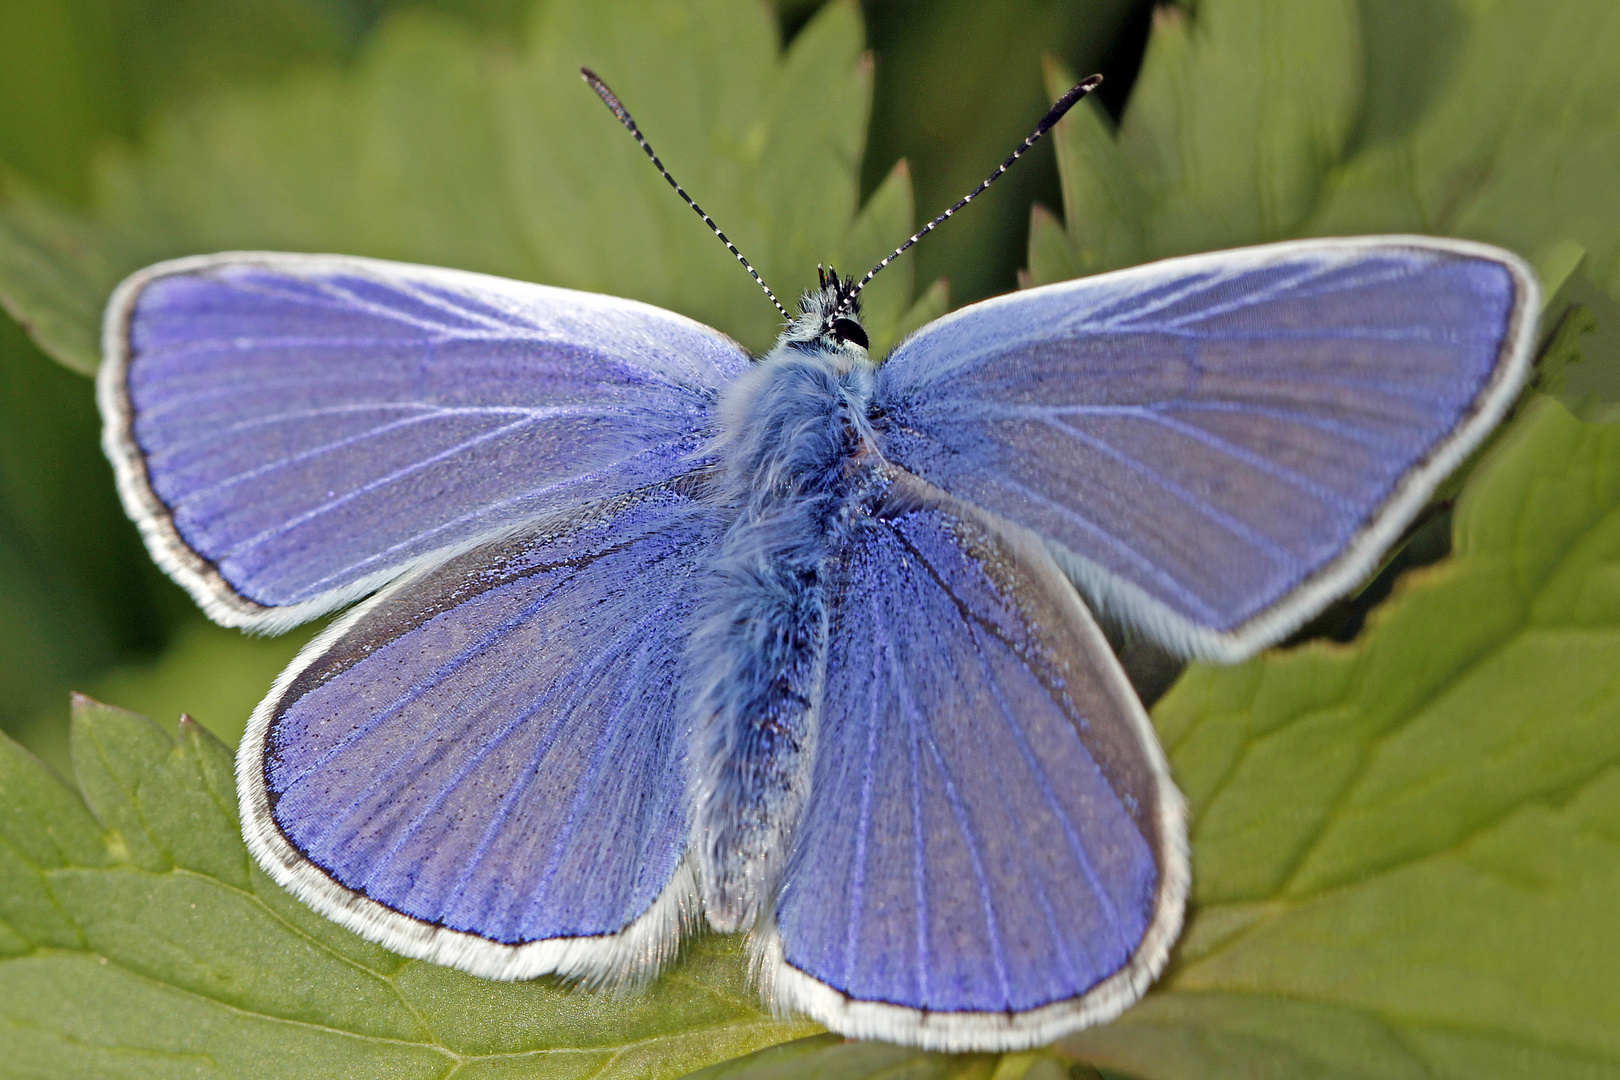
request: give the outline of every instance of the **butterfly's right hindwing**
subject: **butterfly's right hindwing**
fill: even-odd
[[[322,913],[393,950],[493,978],[523,978],[555,971],[608,982],[647,977],[673,953],[682,920],[693,916],[694,882],[685,861],[688,837],[685,780],[687,706],[681,689],[686,623],[719,530],[715,515],[676,486],[647,490],[550,525],[519,531],[402,581],[361,606],[303,651],[253,717],[239,751],[237,774],[246,837],[255,856],[272,876]]]
[[[850,529],[836,574],[813,781],[771,927],[761,944],[767,993],[844,1034],[950,1050],[1004,1050],[1043,1044],[1077,1028],[1110,1019],[1138,998],[1162,967],[1181,923],[1188,878],[1183,807],[1147,718],[1098,629],[1040,543],[900,473],[887,508]]]

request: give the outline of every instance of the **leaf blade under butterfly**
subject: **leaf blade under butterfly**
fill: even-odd
[[[1475,474],[1457,510],[1455,556],[1407,578],[1353,646],[1311,645],[1224,669],[1196,665],[1156,708],[1155,720],[1194,809],[1195,910],[1169,973],[1143,1003],[1112,1025],[1072,1036],[1063,1047],[1076,1056],[1142,1077],[1302,1075],[1328,1077],[1620,1075],[1620,928],[1605,897],[1620,886],[1620,425],[1581,423],[1555,402],[1539,398]]]
[[[90,804],[8,740],[0,745],[0,1015],[9,1067],[34,1076],[172,1076],[189,1070],[208,1075],[275,1076],[385,1075],[670,1076],[815,1031],[811,1024],[773,1020],[757,1002],[733,942],[698,941],[685,960],[644,995],[619,998],[578,994],[552,980],[496,984],[391,955],[310,912],[252,866],[237,832],[229,750],[195,724],[183,724],[178,740],[143,717],[83,699],[75,714],[75,752]]]

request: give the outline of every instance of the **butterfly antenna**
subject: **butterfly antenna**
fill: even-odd
[[[602,79],[587,67],[581,66],[580,71],[583,78],[631,134],[663,177],[680,197],[691,207],[749,273],[786,320],[792,322],[792,317],[749,262],[718,226],[685,191],[662,163],[622,103]]]
[[[1029,136],[981,183],[959,201],[913,235],[870,270],[846,295],[833,315],[847,311],[857,295],[875,276],[895,259],[982,193],[1036,143],[1082,98],[1097,87],[1104,79],[1098,74],[1089,77],[1072,88],[1052,106]]]

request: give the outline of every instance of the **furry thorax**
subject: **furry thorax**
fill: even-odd
[[[881,461],[867,413],[874,375],[863,346],[835,331],[829,315],[841,300],[837,278],[801,301],[801,313],[766,357],[728,389],[720,404],[718,499],[733,519],[710,569],[716,582],[697,613],[688,648],[688,671],[699,673],[689,754],[689,807],[706,919],[719,932],[751,929],[770,907],[810,785],[828,630],[829,591],[842,539],[883,487]]]

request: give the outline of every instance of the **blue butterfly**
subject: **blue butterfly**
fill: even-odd
[[[1183,655],[1234,661],[1280,639],[1365,575],[1445,476],[1499,419],[1523,383],[1538,303],[1534,278],[1513,254],[1463,241],[1398,236],[1300,241],[1182,258],[992,298],[932,322],[872,365],[854,281],[826,273],[764,358],[684,317],[632,300],[358,257],[239,253],[169,261],[133,275],[110,300],[99,392],[119,488],[155,559],[221,624],[275,633],[374,593],[302,651],[252,717],[237,759],[248,848],[271,876],[318,911],[397,952],[502,980],[558,973],[598,984],[649,979],[698,925],[749,933],[765,1000],[844,1033],[952,1050],[1025,1048],[1118,1015],[1158,976],[1180,929],[1190,880],[1184,808],[1148,719],[1090,612],[1096,610]],[[653,156],[616,97],[591,83]]]

